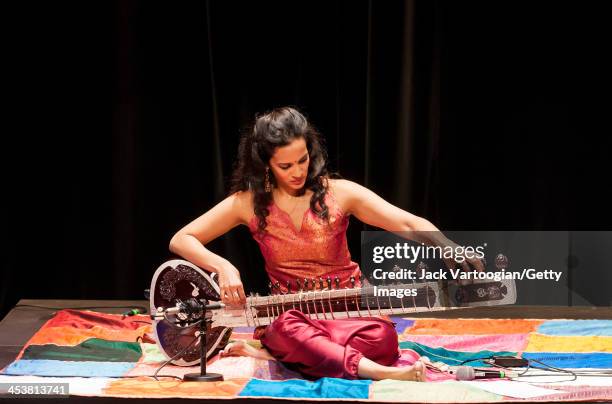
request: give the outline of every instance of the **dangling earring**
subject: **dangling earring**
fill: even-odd
[[[271,191],[271,185],[269,175],[269,169],[267,166],[266,168],[264,182],[264,188],[266,193],[270,193]]]

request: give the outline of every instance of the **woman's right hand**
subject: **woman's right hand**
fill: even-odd
[[[227,305],[234,306],[242,305],[246,303],[246,299],[239,272],[232,264],[229,262],[217,271],[220,289],[222,302]]]

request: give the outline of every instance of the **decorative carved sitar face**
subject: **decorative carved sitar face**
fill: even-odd
[[[220,301],[219,288],[213,278],[196,266],[186,261],[180,260],[173,260],[165,263],[157,269],[152,280],[150,297],[151,313],[155,313],[158,308],[168,308],[175,307],[178,302],[196,298],[211,301]],[[185,350],[179,357],[172,361],[173,364],[184,366],[191,366],[200,362],[200,347],[199,340],[194,342],[199,331],[199,323],[188,322],[177,325],[166,319],[154,321],[154,330],[157,343],[161,350],[168,359]],[[207,356],[211,356],[224,347],[231,334],[231,329],[227,327],[213,327],[207,326],[206,346]]]
[[[192,282],[190,282],[190,283],[194,289],[193,290],[191,294],[192,297],[198,297],[199,295],[199,288]]]

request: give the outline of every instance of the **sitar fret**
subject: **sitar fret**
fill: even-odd
[[[382,295],[375,295],[373,286],[327,290],[312,290],[265,296],[252,296],[247,298],[246,305],[237,311],[231,308],[214,311],[214,321],[229,326],[258,326],[270,324],[283,313],[292,309],[299,310],[311,319],[335,319],[407,314],[430,311],[451,310],[469,306],[512,304],[517,300],[514,282],[506,280],[501,282],[480,282],[469,285],[456,285],[451,288],[447,285],[433,282],[376,286],[377,291],[388,289],[389,293]],[[390,293],[391,289],[399,290],[416,289],[416,295],[397,297]]]
[[[397,297],[389,295],[382,297],[375,294],[373,286],[340,290],[304,291],[296,293],[278,294],[262,297],[256,296],[247,298],[248,312],[252,314],[246,318],[248,324],[259,325],[263,322],[270,323],[287,310],[294,309],[299,310],[312,319],[334,319],[339,318],[362,317],[367,313],[367,317],[389,315],[431,310],[438,305],[438,289],[437,284],[430,284],[415,284],[416,296]],[[401,288],[407,285],[390,285],[377,287],[381,289]],[[406,304],[409,300],[412,304],[408,310]]]

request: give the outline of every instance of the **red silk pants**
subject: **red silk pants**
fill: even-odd
[[[354,379],[358,378],[358,365],[361,358],[365,357],[382,365],[391,365],[400,357],[397,334],[392,323],[380,318],[353,318],[337,320],[313,320],[298,310],[290,310],[280,315],[271,325],[266,328],[261,338],[262,344],[275,358],[306,375],[314,378],[331,377]]]

